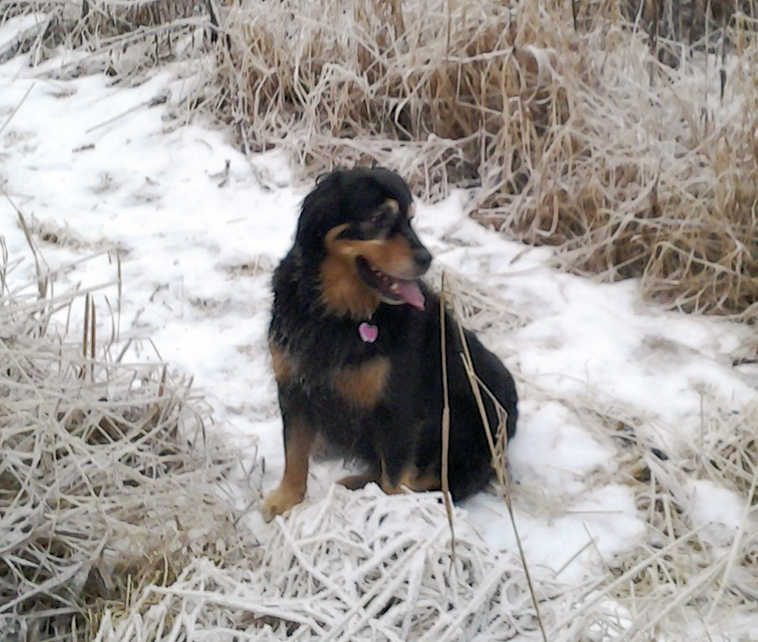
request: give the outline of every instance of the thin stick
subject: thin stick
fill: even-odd
[[[727,12],[722,9],[723,12],[722,17],[721,51],[721,61],[719,73],[720,81],[720,102],[723,104],[726,85],[727,81],[726,60],[726,49],[725,45],[726,41],[726,30]]]
[[[90,360],[89,371],[91,380],[94,381],[94,363],[96,352],[96,309],[92,297],[89,297],[89,301],[91,309],[90,318]]]
[[[446,37],[446,43],[445,56],[446,60],[449,60],[451,40],[452,24],[452,10],[451,6],[452,0],[447,0],[446,6],[447,14]]]
[[[4,195],[16,212],[27,242],[32,252],[35,264],[35,269],[37,277],[37,283],[39,298],[44,300],[47,289],[47,285],[48,281],[47,277],[49,270],[46,269],[43,276],[41,265],[41,259],[32,239],[31,233],[23,215],[8,194],[4,190]]]
[[[166,102],[167,96],[163,94],[160,94],[150,99],[143,101],[112,117],[95,125],[92,126],[85,130],[85,133],[88,134],[98,129],[106,126],[120,119],[125,117],[134,112],[142,108],[147,107],[149,108]]]
[[[23,104],[34,87],[37,83],[32,83],[28,88],[18,103],[14,108],[0,127],[0,135],[5,128],[10,122]]]
[[[510,490],[510,482],[505,466],[496,466],[495,470],[504,492],[504,498],[515,537],[531,598],[542,636],[544,642],[548,641],[533,583],[513,511]],[[463,350],[461,357],[469,379],[470,385],[478,406],[483,426],[491,451],[493,462],[496,461],[496,451],[487,416],[470,353],[466,339],[464,330],[456,311],[454,318],[457,325]],[[500,407],[507,418],[507,412],[493,396],[493,403]]]
[[[10,295],[10,290],[7,284],[6,278],[6,274],[8,267],[8,262],[9,258],[7,246],[4,237],[0,236],[0,296],[1,298],[6,290]]]
[[[391,11],[395,25],[396,33],[396,38],[401,38],[405,33],[405,27],[401,3],[401,0],[390,0]]]
[[[81,378],[86,379],[87,368],[88,346],[89,334],[88,332],[90,316],[90,295],[88,292],[85,296],[84,307],[84,312],[82,344],[82,348],[83,366],[80,374]]]
[[[451,536],[451,547],[452,561],[455,562],[455,535],[452,500],[449,488],[448,474],[449,460],[449,431],[450,415],[447,364],[446,335],[445,276],[443,272],[439,301],[440,305],[440,332],[441,338],[440,342],[443,394],[442,435],[441,485]]]
[[[577,0],[571,0],[572,17],[573,21],[573,27],[575,32],[577,32],[577,13],[578,13],[576,4]]]

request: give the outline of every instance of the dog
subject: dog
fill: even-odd
[[[310,454],[317,435],[346,457],[364,462],[365,472],[339,480],[347,489],[358,489],[374,481],[388,494],[441,489],[443,394],[440,299],[421,279],[430,266],[432,257],[412,228],[413,204],[409,187],[399,175],[384,168],[336,170],[320,179],[303,201],[292,248],[274,271],[272,312],[268,339],[283,424],[285,470],[279,487],[266,496],[262,510],[266,522],[290,509],[305,497]],[[448,486],[454,502],[482,489],[493,475],[491,450],[475,396],[460,354],[464,348],[454,319],[445,309],[445,334],[449,412]],[[471,331],[464,331],[491,431],[498,427],[498,415],[490,393],[507,413],[505,426],[509,440],[515,433],[518,413],[516,388],[511,374],[494,354],[485,348]]]

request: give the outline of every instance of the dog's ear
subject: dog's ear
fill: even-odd
[[[392,198],[399,204],[400,208],[403,212],[407,212],[412,202],[412,195],[407,183],[401,176],[392,171],[382,167],[376,167],[367,171],[367,176],[382,190],[385,198]]]
[[[342,206],[342,170],[336,170],[330,173],[321,175],[317,178],[316,187],[305,197],[302,206],[295,237],[297,244],[303,247],[310,245],[316,246],[321,243],[327,231],[335,224]]]

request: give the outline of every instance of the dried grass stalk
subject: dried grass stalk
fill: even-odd
[[[244,0],[237,3],[91,0],[85,3],[11,2],[3,16],[34,10],[48,16],[44,30],[37,29],[16,49],[33,51],[33,61],[43,60],[57,43],[86,47],[92,53],[55,73],[78,73],[93,64],[122,79],[141,75],[160,62],[213,51],[215,82],[202,81],[183,98],[190,109],[200,106],[235,126],[245,152],[282,147],[315,173],[339,165],[380,163],[400,171],[425,198],[444,197],[451,185],[472,189],[471,211],[477,219],[528,243],[555,245],[562,266],[608,280],[639,277],[647,295],[682,310],[723,314],[746,320],[758,319],[758,261],[756,212],[758,208],[758,3],[754,0],[735,2],[603,0],[589,5],[581,3],[481,0],[454,3],[449,0],[335,3],[304,0]]]
[[[679,309],[756,319],[758,294],[757,226],[758,126],[758,44],[750,13],[733,13],[725,28],[733,45],[721,66],[726,92],[720,107],[715,56],[704,57],[703,48],[659,39],[652,52],[647,35],[625,20],[629,3],[595,2],[591,16],[578,5],[580,28],[574,30],[569,3],[499,2],[494,0],[381,3],[358,1],[351,7],[325,2],[247,0],[225,9],[221,23],[230,39],[217,52],[217,91],[204,88],[205,105],[237,126],[245,149],[252,151],[278,146],[288,148],[296,159],[318,172],[336,165],[380,163],[398,170],[427,198],[443,197],[451,184],[475,189],[471,208],[476,218],[528,243],[555,245],[564,266],[607,279],[641,277],[647,294]],[[655,53],[663,48],[685,54],[676,66],[661,65]],[[396,6],[402,8],[403,32],[398,34]]]
[[[126,604],[130,590],[149,582],[169,583],[192,554],[204,546],[212,553],[214,543],[233,533],[230,510],[220,496],[218,484],[233,464],[234,458],[204,436],[207,408],[191,394],[189,380],[170,376],[162,364],[126,365],[96,356],[94,298],[87,294],[88,321],[85,346],[59,338],[58,325],[51,321],[54,311],[83,303],[78,293],[49,298],[50,283],[39,274],[40,289],[9,286],[7,255],[1,269],[4,286],[0,294],[0,493],[0,630],[11,639],[77,639],[96,628],[103,603]]]
[[[298,506],[287,519],[276,518],[274,532],[270,532],[248,559],[221,567],[200,558],[187,568],[171,587],[149,587],[126,619],[105,619],[98,640],[105,642],[136,638],[174,641],[204,637],[219,639],[233,630],[238,639],[261,640],[410,640],[450,642],[477,637],[493,640],[533,634],[537,625],[518,559],[508,554],[493,554],[465,522],[458,531],[455,558],[451,553],[449,526],[438,502],[439,494],[401,494],[388,499],[374,484],[357,494],[334,484],[325,498]],[[545,590],[559,590],[551,582],[545,582]],[[552,606],[547,601],[544,608],[555,618]]]

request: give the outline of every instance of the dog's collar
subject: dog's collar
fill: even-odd
[[[375,342],[378,337],[379,331],[378,326],[368,322],[364,321],[359,324],[358,329],[358,333],[362,341],[367,343],[371,343]]]

